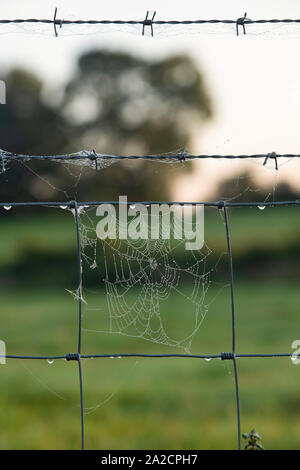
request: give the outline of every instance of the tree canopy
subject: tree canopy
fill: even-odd
[[[84,148],[104,153],[121,154],[163,153],[188,146],[197,125],[201,129],[202,123],[212,116],[212,104],[201,73],[192,59],[184,55],[177,55],[157,61],[147,60],[124,53],[96,50],[83,54],[78,60],[77,70],[61,92],[61,99],[45,100],[43,95],[44,83],[33,74],[24,70],[11,70],[4,79],[7,89],[7,104],[0,107],[0,130],[1,148],[18,153],[39,154],[56,154],[73,152]],[[124,162],[98,173],[90,171],[81,181],[80,186],[75,186],[68,194],[72,196],[100,198],[115,198],[120,194],[125,194],[134,199],[151,199],[168,197],[167,166],[161,164],[153,179],[153,162]],[[63,171],[62,165],[44,162],[29,163],[34,172],[30,174],[24,165],[17,163],[12,172],[7,172],[1,186],[2,198],[8,199],[17,197],[29,199],[46,197],[53,199],[59,197],[56,188],[70,186],[78,169],[72,170],[72,174]],[[37,182],[35,173],[52,183],[47,188]]]

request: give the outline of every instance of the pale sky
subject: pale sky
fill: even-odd
[[[267,39],[263,36],[237,36],[233,35],[183,35],[150,38],[123,32],[65,37],[46,36],[26,33],[0,35],[0,80],[2,70],[14,65],[26,66],[45,78],[51,86],[65,81],[73,68],[78,54],[93,47],[108,47],[114,50],[123,49],[149,57],[158,57],[172,53],[187,52],[199,63],[215,105],[215,118],[198,137],[196,132],[193,146],[188,150],[198,153],[265,153],[274,151],[278,153],[300,153],[300,62],[298,58],[300,35],[274,36]],[[123,19],[143,19],[147,10],[157,10],[160,19],[238,18],[247,12],[249,18],[300,18],[300,0],[187,0],[183,2],[168,0],[134,0],[101,2],[97,0],[78,1],[74,0],[13,0],[1,2],[0,18],[27,18],[36,17],[53,18],[55,7],[58,7],[58,17],[67,19],[70,13],[82,18]],[[240,162],[210,160],[195,167],[194,175],[181,180],[176,196],[190,200],[207,192],[217,179],[233,171],[240,171]],[[276,177],[278,181],[287,178],[300,188],[298,177],[300,162],[291,162],[280,168]],[[250,163],[263,184],[268,179],[273,180],[275,171]]]

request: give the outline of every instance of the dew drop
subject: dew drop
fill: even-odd
[[[54,359],[47,359],[47,361],[49,364],[53,364],[54,363]]]
[[[114,359],[114,356],[110,356],[110,359]]]
[[[205,362],[206,361],[208,362],[212,360],[212,358],[205,358]]]
[[[291,360],[294,361],[296,361],[298,358],[298,356],[291,356]]]
[[[13,207],[11,206],[4,206],[5,211],[6,210],[9,210]]]
[[[136,205],[130,205],[131,210],[132,209],[135,209]]]
[[[64,210],[67,209],[68,206],[66,205],[60,205],[60,208]]]
[[[118,359],[122,359],[122,356],[118,356]]]
[[[264,210],[266,206],[262,205],[259,205],[261,206],[258,206],[259,211],[260,210]]]
[[[155,270],[158,266],[158,265],[157,261],[153,258],[150,258],[149,261],[149,265],[151,270]]]
[[[97,265],[96,261],[95,260],[91,266],[90,264],[90,268],[92,269],[96,269]]]

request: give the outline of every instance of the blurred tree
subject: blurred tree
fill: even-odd
[[[58,153],[68,146],[68,133],[66,121],[60,115],[57,109],[53,109],[42,100],[43,83],[32,73],[19,69],[14,69],[4,78],[8,94],[6,105],[0,106],[0,148],[17,153],[33,155]],[[34,173],[26,170],[26,165],[20,162],[13,165],[10,170],[1,175],[0,183],[0,196],[2,201],[17,200],[31,200],[39,196],[48,195],[50,187],[44,182],[44,189],[40,183],[41,192],[36,194],[35,187],[41,182]],[[30,167],[43,177],[56,178],[57,170],[58,169],[44,162],[34,164],[30,163]],[[54,196],[55,191],[51,190],[50,195]]]
[[[1,115],[0,113],[1,124],[0,128],[1,142],[1,147],[7,150],[19,153],[25,153],[33,154],[44,153],[49,154],[58,152],[67,145],[68,141],[66,136],[65,121],[59,114],[57,110],[53,109],[43,102],[42,95],[43,83],[35,75],[24,70],[15,69],[11,71],[5,79],[7,89],[9,94],[6,105],[0,107]]]
[[[43,153],[47,154],[73,152],[85,148],[103,153],[124,154],[162,153],[177,150],[188,145],[197,127],[212,114],[211,104],[200,71],[188,56],[176,56],[157,61],[147,61],[129,54],[96,50],[86,53],[79,58],[77,72],[64,89],[62,101],[58,105],[46,103],[42,97],[42,83],[33,75],[23,71],[12,71],[5,79],[9,93],[8,105],[0,107],[0,131],[1,147],[11,151],[34,154]],[[126,193],[130,199],[151,199],[168,197],[167,166],[143,161],[133,162],[123,161],[97,174],[91,171],[81,179],[80,188],[69,192],[70,197],[111,199]],[[20,196],[29,191],[29,196],[58,198],[55,187],[59,187],[64,177],[67,187],[71,182],[70,174],[62,176],[62,165],[42,163],[33,167],[46,181],[50,174],[51,187],[46,190],[33,182],[23,181],[21,165],[18,174],[18,187],[22,189]],[[152,166],[156,165],[155,176]],[[72,174],[77,172],[72,166]],[[10,186],[6,191],[13,191]]]
[[[113,53],[106,51],[92,51],[79,58],[77,73],[66,88],[62,111],[74,131],[70,151],[80,148],[96,149],[100,152],[118,154],[143,154],[163,153],[187,146],[199,121],[209,118],[212,112],[209,98],[200,72],[192,60],[186,56],[175,56],[157,62],[149,61],[123,53]],[[166,181],[167,169],[165,165],[156,166],[155,178],[153,174],[153,163],[145,162],[132,162],[124,161],[101,174],[101,188],[98,188],[97,195],[109,199],[119,194],[125,194],[133,200],[163,198],[168,198],[168,185]],[[87,179],[82,185],[91,184]]]

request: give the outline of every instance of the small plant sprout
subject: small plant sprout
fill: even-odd
[[[249,433],[243,433],[242,436],[245,439],[247,439],[247,442],[244,448],[244,450],[264,450],[264,448],[261,443],[261,438],[260,436],[256,431],[254,427]]]

